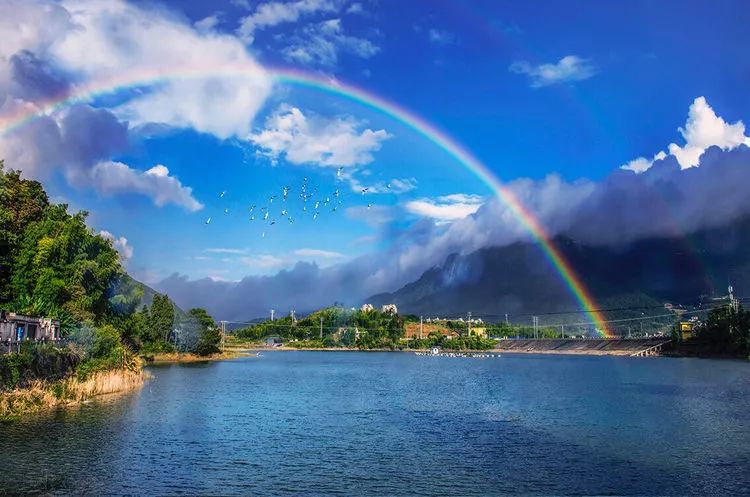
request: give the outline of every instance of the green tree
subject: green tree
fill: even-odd
[[[174,305],[167,295],[155,294],[153,300],[148,319],[147,334],[144,341],[153,343],[164,342],[168,342],[173,329],[173,325],[175,316]]]
[[[712,310],[708,314],[705,322],[696,329],[697,338],[702,347],[708,351],[718,353],[741,354],[745,355],[750,354],[750,311],[745,310],[741,305],[733,306],[728,304]]]
[[[16,254],[19,250],[25,229],[31,223],[42,219],[49,204],[48,198],[40,182],[21,179],[19,171],[5,171],[3,161],[0,161],[0,304],[6,304],[14,299],[10,282]]]
[[[188,315],[199,327],[199,337],[194,352],[199,355],[205,356],[220,352],[219,348],[221,341],[221,332],[214,320],[205,309],[199,308],[193,308],[188,311]]]
[[[79,321],[88,320],[100,323],[110,312],[109,294],[112,282],[123,272],[118,254],[109,241],[93,233],[85,224],[87,213],[67,214],[67,205],[52,205],[47,208],[42,219],[31,222],[26,228],[12,268],[11,283],[11,293],[15,299],[36,298],[63,308]]]

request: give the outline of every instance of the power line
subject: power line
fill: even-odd
[[[726,303],[717,301],[712,305],[698,309],[684,310],[662,314],[635,317],[609,320],[603,320],[602,324],[652,320],[671,317],[672,318],[687,314],[698,314],[708,312],[715,309],[723,307]],[[532,321],[531,325],[525,325],[533,327],[539,323],[538,316],[544,316],[570,314],[589,314],[590,311],[574,311],[520,314],[515,315],[507,314],[480,314],[470,313],[472,319],[479,317],[502,317],[506,319],[506,323],[510,324],[507,317],[516,317],[527,316],[532,317]],[[664,308],[663,304],[658,306],[626,307],[617,308],[601,309],[594,310],[597,312],[607,312],[629,310],[637,311],[647,309]],[[255,326],[269,322],[256,320],[242,321],[222,320],[227,324]],[[433,322],[448,321],[462,322],[463,318],[459,317],[455,318],[441,317],[432,319]],[[583,322],[565,323],[565,326],[590,326],[593,324],[589,321]],[[289,324],[277,324],[272,321],[274,327],[300,327],[309,325]],[[745,302],[750,301],[750,297],[735,297],[734,302]],[[337,327],[327,327],[324,329],[337,329],[343,326]],[[365,330],[365,328],[358,328]]]

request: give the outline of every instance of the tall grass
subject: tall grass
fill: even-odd
[[[38,380],[34,381],[27,387],[0,393],[0,419],[13,419],[23,415],[61,406],[79,403],[97,396],[134,390],[140,387],[150,376],[144,371],[113,370],[96,372],[83,379],[72,377],[53,382]]]

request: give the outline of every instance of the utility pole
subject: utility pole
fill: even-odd
[[[323,335],[323,318],[321,315],[320,320],[320,338],[322,341]]]
[[[274,321],[274,317],[275,311],[276,310],[272,309],[270,311],[271,318],[270,316],[271,321]]]
[[[537,316],[533,316],[533,328],[534,338],[537,339],[538,339],[538,318]]]
[[[505,313],[505,324],[508,325],[509,325],[509,320],[508,315],[509,314]]]
[[[628,338],[631,338],[631,328],[632,327],[628,326]]]
[[[467,336],[471,337],[471,319],[472,313],[470,312],[468,312],[468,334]]]
[[[423,318],[424,317],[420,316],[420,325],[419,338],[422,339],[423,337]]]
[[[225,343],[226,325],[226,321],[222,320],[220,323],[221,327],[221,344],[222,354],[225,350]]]
[[[564,325],[565,324],[561,325],[561,338],[564,339],[565,337],[565,332]]]

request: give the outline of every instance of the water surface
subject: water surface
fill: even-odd
[[[344,495],[496,495],[500,494],[737,495],[750,492],[750,363],[691,359],[506,355],[498,359],[419,357],[403,353],[265,352],[262,357],[204,364],[178,365],[149,368],[154,377],[141,391],[15,423],[0,424],[0,452],[3,456],[0,486],[6,493],[37,492],[89,494]]]

